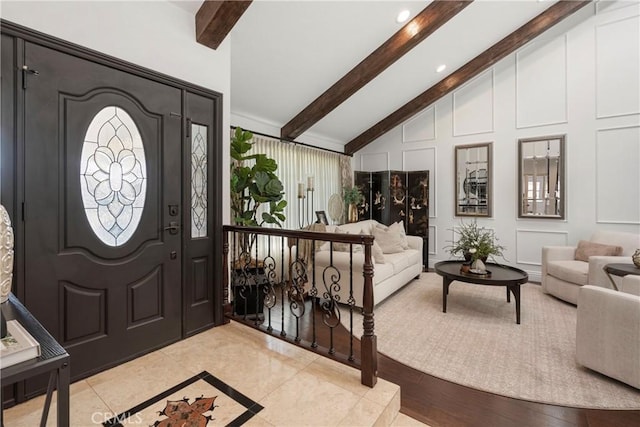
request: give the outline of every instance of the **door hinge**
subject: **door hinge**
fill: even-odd
[[[29,74],[33,75],[37,75],[36,76],[40,74],[39,71],[30,69],[27,65],[23,65],[22,68],[22,88],[25,89],[27,88],[27,77]]]
[[[186,138],[190,138],[191,134],[190,136],[191,130],[191,126],[192,122],[190,118],[187,118],[186,121]]]

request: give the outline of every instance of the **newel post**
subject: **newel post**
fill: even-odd
[[[364,246],[365,252],[363,270],[364,281],[363,300],[363,334],[361,338],[361,384],[372,387],[377,383],[377,338],[374,332],[374,315],[373,311],[374,307],[373,282],[373,265],[371,255],[372,241],[370,240],[365,242]]]
[[[229,231],[225,228],[223,228],[223,266],[222,270],[223,276],[223,323],[225,324],[230,322],[228,315],[232,315],[232,309],[231,305],[229,301],[229,261],[228,257],[229,251]]]

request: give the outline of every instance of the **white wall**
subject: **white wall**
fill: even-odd
[[[459,224],[461,218],[454,216],[454,146],[493,141],[493,218],[478,218],[478,224],[494,229],[507,250],[505,254],[508,263],[528,271],[532,280],[540,281],[541,246],[574,244],[581,239],[587,239],[595,229],[604,229],[640,233],[640,3],[621,2],[605,6],[587,6],[580,21],[543,35],[485,72],[363,149],[354,156],[354,170],[382,170],[386,169],[431,170],[430,215],[430,266],[451,256],[443,249],[453,238],[452,228]],[[566,183],[567,211],[565,220],[539,219],[517,219],[517,164],[518,138],[566,134]]]
[[[4,19],[71,42],[186,81],[219,92],[223,94],[223,129],[230,129],[230,42],[226,39],[216,51],[195,42],[195,19],[194,15],[166,1],[5,1],[0,2],[0,16]],[[223,200],[229,201],[229,133],[223,131],[223,158],[227,160],[223,166]],[[225,223],[229,223],[229,209],[223,209]]]

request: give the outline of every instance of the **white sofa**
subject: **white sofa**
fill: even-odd
[[[631,256],[637,248],[640,248],[640,235],[629,233],[605,231],[597,231],[592,236],[589,242],[622,247],[621,256],[590,256],[587,262],[575,259],[577,247],[573,246],[546,246],[542,248],[541,282],[543,291],[573,304],[578,304],[578,290],[585,285],[593,285],[608,288],[612,288],[610,281],[603,269],[606,264],[613,263],[632,263]]]
[[[640,276],[627,275],[623,278],[619,292],[601,287],[585,285],[579,289],[577,313],[576,349],[576,360],[579,364],[640,389]]]
[[[407,236],[407,241],[409,248],[397,253],[384,253],[384,263],[375,262],[372,255],[374,266],[373,286],[374,292],[374,306],[379,303],[415,278],[419,277],[423,267],[423,241],[421,237],[415,236]],[[342,303],[347,303],[349,298],[350,281],[351,273],[353,278],[353,295],[356,306],[362,307],[363,301],[364,279],[363,275],[364,251],[353,252],[353,261],[352,272],[350,272],[350,253],[333,250],[332,268],[328,268],[331,264],[331,253],[328,243],[315,252],[316,278],[316,285],[318,289],[318,295],[321,299],[326,290],[324,283],[328,286],[332,283],[331,276],[339,272],[339,291],[334,292]],[[351,234],[372,234],[372,227],[376,227],[379,223],[373,219],[338,226],[341,231]],[[336,226],[327,226],[327,232],[336,232]],[[326,280],[323,281],[323,274]]]

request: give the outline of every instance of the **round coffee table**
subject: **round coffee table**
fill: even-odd
[[[442,261],[435,264],[435,272],[443,277],[443,312],[446,313],[447,303],[447,297],[451,282],[457,281],[480,285],[495,286],[505,286],[506,290],[507,302],[510,302],[510,292],[514,295],[516,306],[516,323],[520,325],[520,285],[528,282],[528,274],[518,268],[490,263],[486,264],[487,269],[492,274],[489,276],[485,276],[468,273],[461,273],[461,267],[464,261]]]

